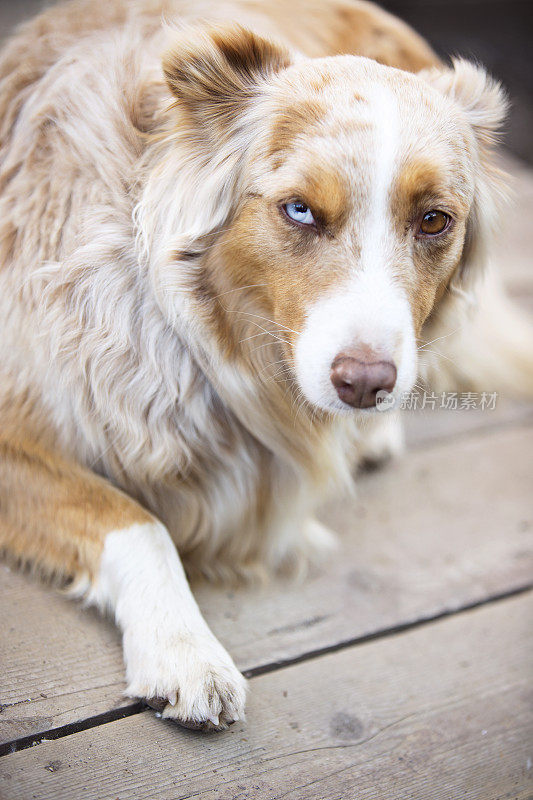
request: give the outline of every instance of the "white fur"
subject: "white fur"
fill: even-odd
[[[163,715],[199,725],[223,726],[244,717],[245,682],[231,658],[210,631],[191,593],[179,556],[164,526],[158,523],[145,523],[109,533],[106,538],[99,572],[88,597],[89,601],[112,611],[123,633],[124,655],[128,685],[126,691],[131,696],[164,699],[168,701]]]
[[[322,298],[309,309],[304,328],[298,341],[296,355],[296,369],[299,382],[305,395],[310,402],[327,410],[346,411],[347,407],[338,397],[330,379],[331,364],[338,354],[362,345],[369,347],[383,358],[391,359],[396,363],[398,374],[393,396],[395,401],[412,386],[416,376],[416,346],[410,307],[405,293],[394,278],[394,228],[389,201],[389,194],[396,166],[400,131],[400,123],[396,97],[387,87],[376,82],[370,107],[370,116],[375,132],[375,146],[369,184],[372,188],[366,219],[362,226],[360,258],[354,264],[350,277],[346,283],[328,296]]]
[[[349,348],[363,344],[367,345],[377,352],[391,356],[396,362],[398,375],[393,395],[395,399],[410,388],[416,376],[416,351],[410,311],[407,301],[389,278],[384,270],[364,270],[338,291],[316,303],[308,313],[305,326],[298,342],[296,364],[298,378],[304,392],[309,401],[325,409],[343,411],[347,408],[338,397],[330,380],[331,363],[338,354]]]
[[[363,270],[381,271],[387,268],[387,259],[391,258],[393,248],[391,217],[389,205],[389,195],[397,159],[401,132],[397,99],[393,92],[384,85],[376,82],[372,93],[370,106],[374,132],[375,145],[372,172],[368,179],[371,187],[371,198],[368,204],[367,218],[363,231],[361,253],[361,266]]]
[[[377,414],[366,419],[367,423],[361,433],[357,445],[359,459],[368,466],[377,466],[398,457],[403,453],[405,446],[405,440],[402,422],[399,411]]]
[[[419,79],[349,55],[323,62],[298,60],[292,74],[306,99],[311,89],[301,75],[326,69],[335,78],[324,96],[328,110],[312,158],[336,162],[357,197],[344,249],[338,245],[331,285],[309,309],[295,352],[298,386],[267,379],[267,349],[241,350],[247,362],[229,359],[191,286],[207,261],[259,174],[274,193],[284,173],[253,153],[272,136],[268,121],[297,97],[289,72],[269,87],[262,70],[251,103],[239,102],[229,128],[202,138],[200,128],[182,118],[161,72],[160,51],[163,39],[157,2],[131,3],[123,26],[110,19],[81,36],[78,18],[61,34],[63,17],[76,9],[64,5],[16,35],[0,60],[0,259],[0,316],[2,320],[0,406],[19,411],[18,428],[44,430],[65,456],[113,481],[162,520],[109,533],[89,600],[112,611],[123,631],[129,694],[167,699],[166,715],[205,726],[220,727],[243,715],[244,680],[205,623],[192,597],[171,536],[192,568],[220,578],[257,565],[269,571],[329,546],[331,536],[309,519],[331,486],[348,480],[358,417],[324,420],[299,401],[299,388],[316,407],[344,410],[329,380],[330,364],[341,350],[363,343],[394,359],[399,369],[395,395],[409,388],[415,377],[415,352],[410,304],[394,277],[396,255],[388,199],[403,134],[426,154],[438,154],[447,141],[469,143],[462,172],[468,195],[476,194],[476,214],[472,215],[470,261],[494,220],[487,212],[494,182],[485,152],[495,118],[496,93],[483,114],[483,76],[462,67],[452,92],[466,109],[465,115]],[[241,295],[222,292],[225,303],[239,297],[230,311],[236,340],[249,342],[266,312]],[[362,439],[360,447],[384,452],[383,429]],[[280,337],[272,333],[270,360],[278,365]],[[458,270],[454,300],[471,268]],[[419,97],[432,94],[433,108],[423,108]],[[401,93],[403,107],[414,112],[401,117],[396,104]],[[450,329],[442,328],[427,340],[441,340]],[[398,446],[394,426],[388,444]],[[463,347],[450,364],[463,361]],[[406,246],[404,268],[412,266]],[[397,97],[389,90],[394,77]],[[474,114],[471,131],[466,114]]]

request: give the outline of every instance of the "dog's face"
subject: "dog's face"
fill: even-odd
[[[268,315],[278,323],[300,386],[309,402],[328,410],[342,410],[352,406],[374,408],[377,390],[399,393],[410,388],[416,376],[417,335],[460,260],[474,188],[472,161],[475,149],[470,128],[449,101],[419,78],[359,58],[346,58],[304,63],[284,71],[271,91],[271,112],[266,118],[265,129],[249,160],[246,194],[230,230],[225,235],[228,256],[223,261],[249,283],[263,284]]]
[[[410,389],[417,375],[417,345],[424,323],[460,272],[465,269],[465,241],[473,236],[475,197],[485,191],[483,180],[483,133],[476,129],[461,103],[452,97],[459,72],[441,88],[442,74],[431,79],[382,66],[366,59],[348,56],[292,63],[271,48],[264,54],[253,52],[254,61],[264,60],[255,98],[224,106],[225,121],[210,108],[211,126],[216,125],[222,137],[243,150],[238,200],[219,239],[211,269],[223,272],[216,285],[226,288],[252,287],[260,315],[270,322],[299,387],[310,404],[328,411],[345,411],[354,408],[374,410],[382,392],[396,397]],[[470,65],[462,65],[470,95],[484,91],[485,114],[495,120],[503,108],[498,89]],[[237,70],[249,93],[252,70],[249,63]],[[233,40],[231,58],[219,40],[216,46],[235,67],[237,46]],[[250,60],[250,39],[243,53]]]

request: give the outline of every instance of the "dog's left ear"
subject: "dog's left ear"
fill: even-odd
[[[502,203],[508,197],[506,176],[494,163],[494,152],[500,129],[508,108],[508,101],[501,85],[490,77],[483,68],[462,59],[453,59],[453,68],[437,68],[421,71],[418,75],[459,106],[471,126],[475,142],[475,150],[472,154],[473,163],[477,166],[475,195],[468,225],[461,266],[456,278],[456,285],[468,286],[477,276],[487,260],[487,251],[498,220]]]
[[[163,58],[163,70],[167,83],[177,102],[177,106],[186,112],[199,129],[219,136],[225,133],[258,95],[262,85],[274,74],[291,63],[289,53],[285,48],[238,25],[185,30],[177,39]]]
[[[508,107],[507,98],[500,84],[488,75],[483,68],[463,59],[452,59],[453,68],[436,68],[421,71],[419,75],[438,90],[455,102],[461,108],[472,127],[480,148],[491,148],[506,116]]]

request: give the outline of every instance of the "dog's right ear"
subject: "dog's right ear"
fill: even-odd
[[[452,101],[461,111],[471,127],[476,144],[477,154],[471,159],[476,171],[475,195],[468,224],[461,266],[454,285],[466,286],[477,279],[478,273],[484,269],[492,243],[493,232],[498,226],[498,218],[507,195],[507,177],[500,169],[494,159],[494,153],[500,127],[505,117],[508,105],[507,98],[500,84],[489,76],[483,68],[462,59],[453,59],[453,68],[436,68],[420,71],[419,76]]]
[[[287,49],[238,26],[188,27],[175,32],[173,44],[163,58],[164,77],[174,99],[174,105],[163,110],[158,133],[149,142],[146,154],[147,171],[141,198],[135,213],[139,246],[148,261],[155,293],[167,320],[185,333],[189,325],[197,342],[199,325],[205,324],[205,290],[202,297],[199,286],[207,284],[203,271],[204,255],[211,250],[219,232],[225,228],[241,197],[243,169],[248,149],[264,127],[265,113],[262,97],[268,98],[268,84],[276,74],[293,62]],[[208,327],[202,339],[212,341],[212,333]],[[193,301],[193,286],[197,287],[198,299]]]
[[[189,114],[195,124],[205,128],[215,129],[217,135],[223,134],[237,117],[244,112],[252,100],[259,94],[261,85],[272,75],[292,63],[288,51],[280,45],[263,38],[238,25],[225,27],[213,27],[205,29],[187,29],[174,43],[163,59],[163,70],[168,85],[177,101],[176,105]]]

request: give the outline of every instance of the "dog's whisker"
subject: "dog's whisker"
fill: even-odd
[[[239,343],[243,342],[261,335],[266,335],[270,336],[277,341],[282,342],[286,344],[291,344],[288,341],[274,333],[265,329],[258,323],[254,321],[250,321],[250,323],[261,329],[261,333],[257,334],[241,339]]]
[[[267,331],[261,331],[261,332],[254,334],[239,340],[239,344],[240,344],[255,338],[266,335],[274,335]]]
[[[291,344],[288,341],[282,338],[271,332],[264,330],[262,335],[268,335],[270,336],[276,341],[287,344]]]
[[[235,313],[240,314],[246,316],[251,316],[264,321],[270,323],[274,325],[278,328],[295,334],[296,335],[300,335],[300,332],[294,330],[275,321],[261,315],[243,310],[235,309],[228,309],[223,307],[227,313]]]
[[[254,353],[261,349],[268,347],[274,347],[277,342],[282,343],[289,344],[289,343],[282,339],[277,337],[273,337],[273,341],[269,341],[253,348],[251,352]]]
[[[430,341],[425,343],[417,348],[418,351],[422,350],[426,347],[438,341],[442,340],[451,336],[462,330],[462,325],[453,331],[449,333],[442,336],[437,337]]]
[[[289,372],[289,368],[284,358],[279,360],[267,363],[257,374],[260,377],[273,377],[273,374],[267,374],[268,370],[274,367],[279,364],[282,364],[282,367],[277,367],[275,374],[280,374],[284,370]]]
[[[423,349],[423,351],[422,352],[437,356],[438,358],[442,358],[447,360],[449,361],[453,364],[457,366],[457,364],[455,360],[448,356],[438,351],[434,350]]]
[[[277,372],[270,376],[273,381],[278,382],[283,382],[287,383],[291,380],[289,375],[286,373],[281,372]]]

